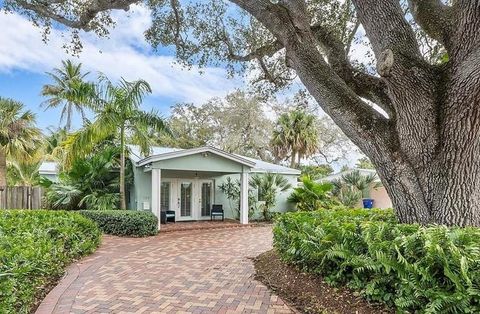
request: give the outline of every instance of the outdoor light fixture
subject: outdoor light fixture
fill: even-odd
[[[278,4],[279,2],[279,0],[271,0],[269,1],[273,4]]]
[[[209,156],[208,152],[205,152],[201,155],[204,157],[208,157]]]

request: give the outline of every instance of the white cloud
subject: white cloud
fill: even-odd
[[[173,56],[153,54],[152,50],[144,38],[143,33],[148,27],[151,21],[149,9],[141,6],[134,6],[129,13],[117,12],[114,15],[117,25],[108,38],[99,38],[92,34],[82,34],[83,50],[79,57],[85,69],[93,73],[102,72],[112,79],[123,77],[128,80],[142,78],[149,82],[152,87],[154,95],[172,98],[177,101],[183,101],[201,103],[212,97],[224,95],[239,86],[240,82],[227,79],[225,70],[218,68],[206,68],[201,75],[197,68],[186,69],[176,63]],[[70,40],[57,29],[53,29],[50,35],[48,44],[42,43],[41,30],[32,25],[27,19],[16,14],[0,14],[0,73],[15,70],[24,70],[36,73],[42,73],[60,65],[61,60],[72,57],[67,54],[61,46]]]

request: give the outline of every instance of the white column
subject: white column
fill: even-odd
[[[151,196],[151,211],[157,216],[158,220],[158,228],[160,229],[160,208],[161,186],[161,169],[154,169],[156,168],[152,169],[152,180],[151,185],[152,189]]]
[[[241,175],[241,182],[240,209],[240,223],[243,224],[248,224],[248,211],[249,207],[248,200],[248,190],[249,186],[248,179],[248,173],[246,172],[242,172]]]

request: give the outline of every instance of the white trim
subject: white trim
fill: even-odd
[[[137,162],[137,166],[143,166],[150,163],[158,161],[171,159],[190,155],[207,152],[217,155],[236,162],[249,167],[253,167],[257,164],[252,161],[246,159],[226,152],[216,148],[208,146],[203,147],[195,148],[176,151],[162,154],[154,155],[148,157],[141,160]]]
[[[250,172],[251,173],[272,173],[288,175],[299,175],[302,173],[300,172],[302,171],[293,169],[291,170],[271,170],[256,168],[252,168]]]
[[[158,222],[158,229],[160,230],[161,223],[160,214],[161,216],[160,209],[160,203],[161,191],[160,187],[161,181],[161,169],[153,169],[152,173],[151,174],[151,187],[152,191],[151,198],[151,211],[157,216]]]
[[[248,172],[242,172],[241,175],[240,200],[240,223],[243,224],[248,224],[249,219],[248,214],[249,205],[248,202],[248,195],[249,181],[248,176],[249,178]]]

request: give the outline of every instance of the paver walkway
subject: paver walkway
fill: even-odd
[[[213,230],[204,230],[163,233],[155,237],[135,239],[105,236],[102,245],[96,253],[69,267],[67,274],[55,289],[51,291],[37,310],[37,314],[52,313],[292,313],[290,309],[280,298],[273,294],[261,283],[253,279],[254,269],[251,258],[271,248],[272,238],[270,227],[254,227]]]

